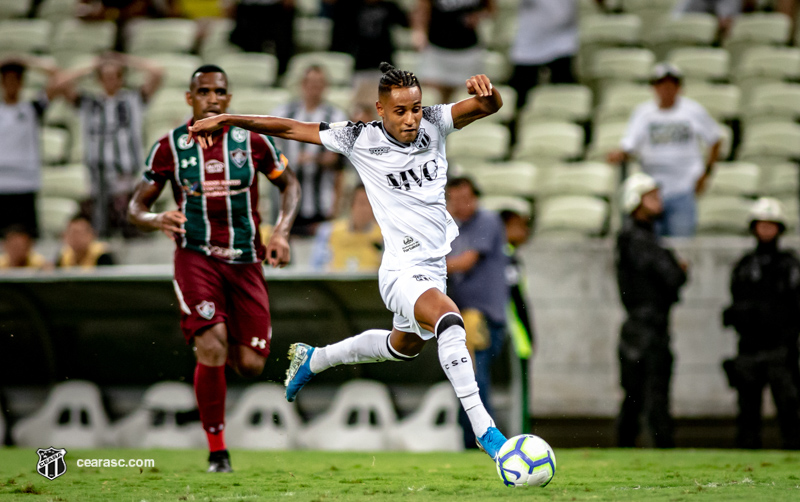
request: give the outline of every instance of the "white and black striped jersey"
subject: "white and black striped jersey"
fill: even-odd
[[[347,156],[360,175],[384,238],[385,250],[382,267],[387,270],[399,270],[426,260],[446,256],[450,250],[450,243],[458,234],[457,226],[446,209],[445,192],[448,165],[446,160],[445,143],[446,136],[455,130],[451,104],[423,108],[423,117],[416,140],[409,144],[400,143],[388,134],[381,122],[360,123],[345,122],[320,125],[320,137],[323,145],[330,150]]]

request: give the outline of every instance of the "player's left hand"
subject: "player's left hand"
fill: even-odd
[[[190,139],[196,139],[202,148],[207,148],[213,145],[212,133],[222,127],[222,115],[216,115],[214,116],[205,118],[197,121],[189,127],[189,133]]]
[[[289,264],[290,258],[290,248],[288,240],[286,236],[279,233],[273,233],[267,245],[267,263],[274,268],[282,268]]]
[[[466,82],[467,91],[471,95],[479,97],[488,97],[492,95],[493,91],[493,87],[489,79],[486,75],[482,74],[481,75],[471,76]]]

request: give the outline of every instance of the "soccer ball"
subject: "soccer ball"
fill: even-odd
[[[554,452],[548,443],[538,436],[527,434],[523,434],[508,439],[499,451],[496,463],[497,471],[506,486],[513,487],[536,486],[544,487],[551,481],[554,476],[556,468],[556,460]]]

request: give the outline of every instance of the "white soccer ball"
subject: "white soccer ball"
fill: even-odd
[[[527,434],[523,434],[508,439],[499,451],[496,464],[498,474],[506,486],[513,487],[536,486],[544,487],[553,479],[556,469],[556,460],[554,452],[548,443],[538,436]]]

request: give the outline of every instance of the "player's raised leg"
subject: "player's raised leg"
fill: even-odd
[[[224,323],[217,323],[194,336],[195,353],[197,361],[194,378],[194,385],[198,408],[202,425],[207,437],[209,448],[209,467],[208,472],[232,472],[229,456],[224,439],[224,428],[226,389],[225,367],[228,353],[227,330]]]

